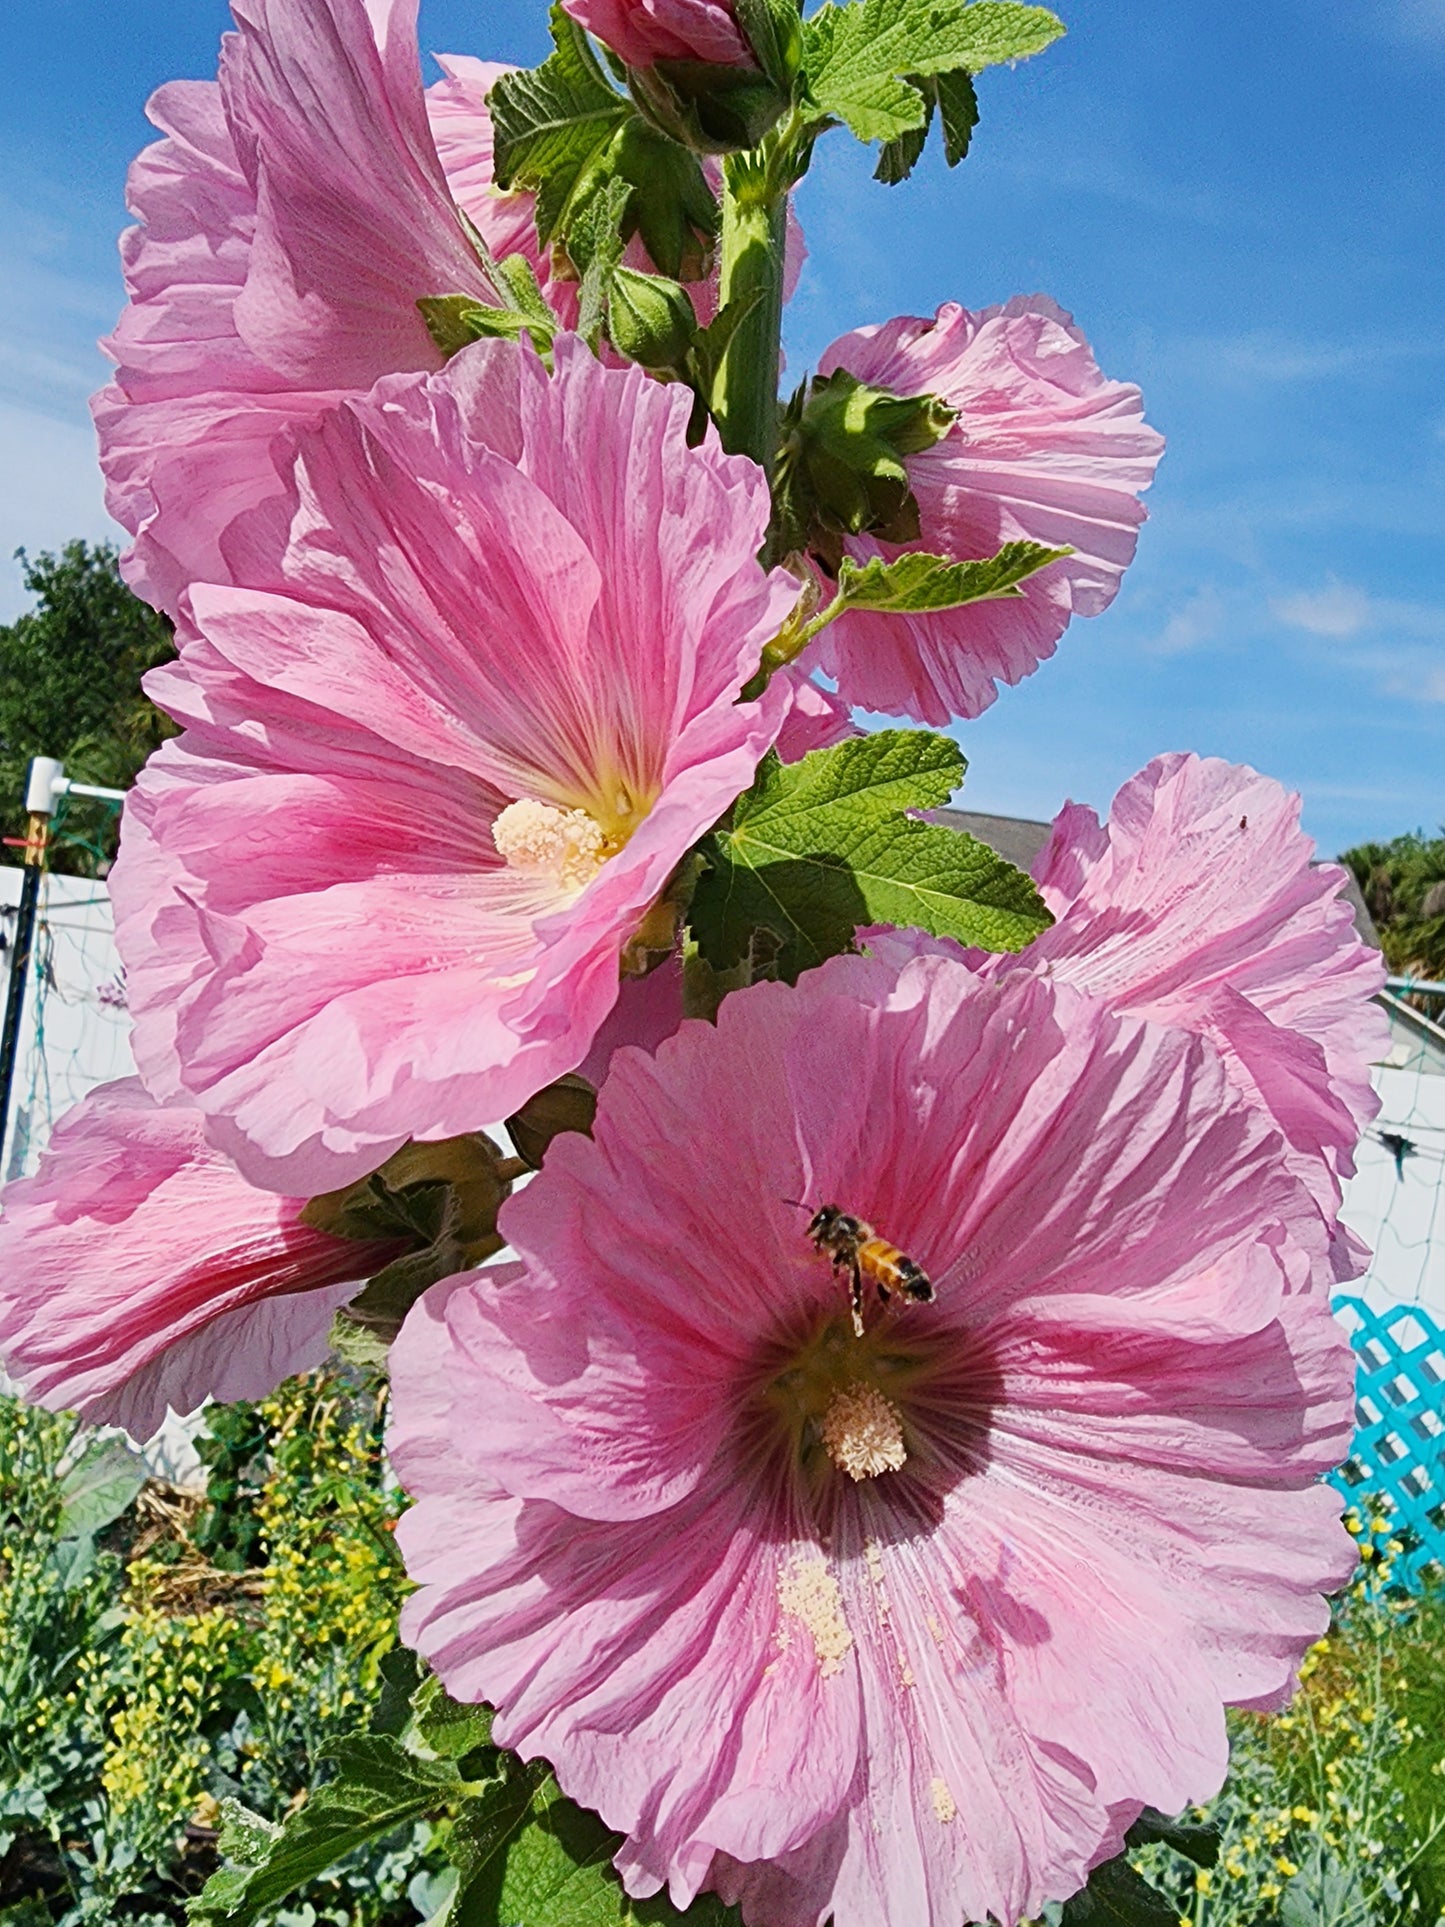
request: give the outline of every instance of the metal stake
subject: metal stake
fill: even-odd
[[[51,758],[36,758],[31,762],[26,798],[29,815],[24,852],[24,870],[9,972],[3,1027],[0,1031],[0,1171],[4,1170],[4,1153],[9,1127],[11,1098],[25,998],[28,985],[39,896],[57,787],[63,780],[63,765]]]

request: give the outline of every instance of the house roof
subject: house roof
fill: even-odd
[[[1040,821],[952,809],[929,812],[929,820],[964,831],[986,844],[1018,867],[1028,870],[1050,835],[1051,824]],[[1343,895],[1352,908],[1357,932],[1363,940],[1375,948],[1380,948],[1378,935],[1353,873],[1348,873]]]

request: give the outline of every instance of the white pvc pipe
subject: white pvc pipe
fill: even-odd
[[[54,758],[38,756],[31,761],[28,776],[25,803],[26,812],[33,815],[49,815],[53,813],[56,797],[66,785],[63,762]]]

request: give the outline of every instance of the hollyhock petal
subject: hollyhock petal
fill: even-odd
[[[776,746],[783,762],[795,762],[814,750],[832,747],[862,733],[852,719],[851,708],[839,693],[825,689],[799,671],[782,671],[789,679],[793,700]]]
[[[1108,606],[1133,555],[1144,512],[1137,497],[1151,482],[1163,441],[1144,421],[1138,388],[1105,379],[1070,316],[1041,294],[973,314],[947,303],[931,321],[907,317],[841,337],[819,361],[823,375],[840,369],[901,395],[936,394],[959,412],[958,422],[936,445],[904,460],[919,507],[921,531],[916,547],[961,560],[991,556],[1004,542],[1026,539],[1075,550],[1029,580],[1018,599],[908,617],[849,612],[822,634],[817,659],[837,680],[849,702],[939,725],[954,716],[975,717],[995,699],[998,683],[1015,684],[1051,654],[1072,615],[1096,615]],[[857,559],[902,552],[859,537],[846,544]]]
[[[757,63],[727,0],[565,0],[566,10],[584,28],[606,44],[630,66],[644,68],[662,61],[703,62],[722,66],[755,67]]]
[[[578,313],[578,284],[553,277],[551,248],[543,248],[537,238],[534,194],[520,190],[501,191],[494,184],[494,138],[485,95],[501,76],[516,69],[464,55],[441,54],[434,56],[445,78],[426,89],[426,108],[431,131],[450,194],[498,259],[519,255],[528,261],[549,303],[565,327],[575,327]],[[649,266],[644,255],[638,265]]]
[[[601,1089],[593,1135],[555,1137],[542,1173],[504,1208],[516,1273],[451,1279],[418,1305],[395,1350],[393,1456],[415,1503],[398,1536],[417,1585],[403,1626],[454,1694],[495,1704],[498,1737],[551,1760],[563,1787],[627,1835],[616,1864],[630,1893],[718,1891],[752,1922],[844,1927],[1033,1916],[1115,1850],[1144,1803],[1174,1811],[1217,1790],[1227,1761],[1223,1706],[1279,1701],[1354,1556],[1335,1492],[1315,1484],[1349,1440],[1352,1353],[1328,1314],[1327,1277],[1346,1262],[1259,1110],[1236,1094],[1211,1044],[1021,970],[992,980],[937,954],[835,958],[791,987],[760,984],[646,1052],[619,1050]],[[863,1298],[859,1323],[804,1214],[826,1203],[865,1216],[928,1272],[932,1301]]]
[[[632,370],[604,369],[579,343],[558,340],[555,377],[515,343],[477,344],[433,377],[394,377],[333,411],[298,447],[289,494],[245,517],[226,541],[234,586],[197,585],[183,611],[179,660],[150,685],[190,726],[142,774],[112,884],[145,1076],[206,1110],[220,1141],[255,1181],[310,1195],[370,1171],[404,1138],[450,1136],[514,1111],[539,1088],[581,1063],[618,996],[620,955],[688,849],[748,783],[788,709],[785,683],[750,704],[735,699],[798,595],[795,580],[755,562],[770,508],[762,475],[709,439],[687,448],[687,397]],[[513,804],[594,842],[599,852],[580,873],[516,868],[493,831]]]
[[[1158,757],[1120,789],[1105,827],[1072,804],[1059,817],[1034,872],[1058,921],[1024,953],[1029,963],[1112,1003],[1209,1035],[1221,1050],[1233,1082],[1268,1111],[1298,1156],[1298,1170],[1328,1204],[1338,1204],[1338,1179],[1350,1174],[1357,1136],[1379,1107],[1367,1070],[1387,1049],[1387,1021],[1371,1000],[1384,981],[1384,960],[1357,935],[1341,867],[1313,862],[1314,844],[1299,828],[1300,798],[1249,768],[1189,754]]]
[[[415,304],[423,296],[458,292],[495,300],[460,221],[460,205],[499,255],[520,252],[541,267],[529,197],[487,190],[492,138],[481,95],[499,70],[456,58],[443,81],[423,96],[415,37],[415,0],[252,0],[236,8],[239,31],[224,42],[219,83],[179,82],[160,88],[147,109],[164,137],[136,160],[128,184],[128,205],[139,222],[121,241],[129,303],[105,348],[117,365],[115,378],[93,402],[110,511],[137,540],[125,566],[136,590],[173,615],[189,582],[228,580],[218,543],[229,522],[282,487],[273,445],[287,430],[313,423],[345,396],[396,370],[437,368],[441,360]],[[568,318],[576,293],[553,288],[543,276]]]
[[[222,68],[222,87],[231,124],[245,129],[252,146],[257,205],[253,244],[235,314],[238,333],[263,361],[301,387],[367,388],[384,373],[439,366],[442,359],[415,304],[420,294],[465,293],[485,302],[494,300],[479,262],[463,231],[428,126],[416,39],[415,0],[234,0],[239,36]]]
[[[304,1200],[274,1196],[251,1187],[207,1140],[199,1112],[157,1107],[135,1079],[99,1087],[58,1124],[36,1175],[6,1187],[0,1229],[0,1357],[30,1398],[149,1438],[170,1410],[189,1413],[208,1399],[260,1398],[284,1378],[325,1359],[332,1315],[395,1250],[394,1244],[359,1244],[312,1229],[300,1218]]]
[[[136,540],[123,565],[132,587],[174,617],[190,583],[232,581],[221,540],[234,520],[285,490],[285,438],[391,372],[436,369],[442,360],[416,305],[420,297],[461,293],[488,305],[496,298],[466,231],[469,221],[499,259],[518,254],[530,263],[564,328],[577,319],[577,284],[557,281],[536,234],[533,196],[493,188],[493,139],[484,96],[505,69],[464,56],[442,56],[444,78],[423,93],[415,35],[416,0],[237,0],[238,31],[223,42],[219,82],[176,82],[159,89],[147,109],[164,138],[139,155],[128,180],[128,204],[139,223],[121,239],[128,304],[106,348],[117,374],[92,402],[110,511]],[[790,214],[786,286],[791,293],[806,249]],[[691,288],[702,321],[716,313],[715,278]],[[652,266],[635,238],[626,258],[640,269]]]
[[[637,1047],[650,1053],[679,1028],[683,1018],[683,980],[680,960],[672,957],[643,977],[623,979],[615,1006],[595,1036],[591,1049],[578,1070],[594,1087],[600,1087],[607,1076],[614,1053],[620,1048]]]

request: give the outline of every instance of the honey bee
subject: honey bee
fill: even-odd
[[[879,1235],[869,1223],[828,1203],[814,1212],[805,1232],[818,1252],[829,1257],[835,1275],[847,1275],[853,1327],[858,1338],[864,1335],[863,1315],[865,1279],[873,1284],[882,1303],[897,1299],[928,1303],[936,1297],[932,1281],[916,1262]],[[800,1209],[809,1209],[798,1201],[784,1200]]]

